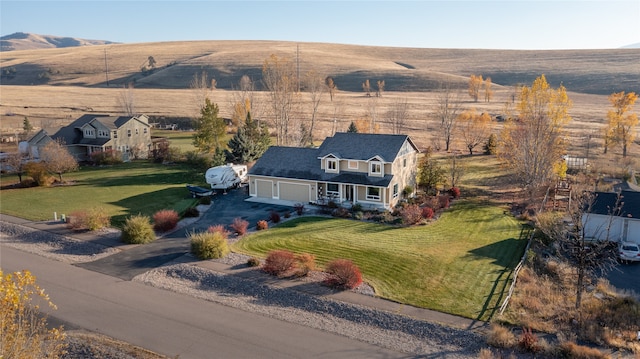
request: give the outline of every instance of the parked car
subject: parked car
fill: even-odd
[[[621,261],[640,261],[640,245],[636,243],[630,242],[622,242],[619,246],[619,257]]]

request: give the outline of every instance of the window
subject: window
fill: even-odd
[[[339,193],[338,184],[334,183],[328,183],[327,186],[327,194],[337,194]]]
[[[398,191],[398,184],[396,184],[398,183],[394,184],[393,189],[393,196],[394,198],[398,197],[399,192]]]
[[[338,161],[334,159],[327,159],[327,165],[326,171],[329,172],[338,172]]]
[[[131,129],[128,129],[127,132],[128,137],[131,137]]]
[[[148,130],[146,127],[143,129],[143,133],[146,134],[147,134]]]
[[[379,200],[380,198],[380,188],[374,187],[367,187],[367,194],[366,198],[372,200]]]
[[[370,162],[369,173],[371,175],[381,175],[382,173],[382,164],[379,162]]]
[[[354,161],[350,160],[348,162],[348,168],[351,169],[358,169],[359,165],[358,167],[358,161]]]
[[[135,130],[135,134],[138,135],[139,134],[139,130],[137,127]]]
[[[87,128],[84,130],[84,134],[85,136],[89,136],[91,137],[95,136],[95,134],[94,130],[90,129],[91,128]]]
[[[117,131],[113,131],[113,136],[114,140],[116,138],[118,138],[118,136]]]
[[[407,160],[405,157],[403,160],[403,167],[406,167],[407,165]]]

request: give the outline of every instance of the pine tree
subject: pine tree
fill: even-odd
[[[354,122],[352,121],[349,126],[348,130],[346,131],[349,133],[358,133],[358,130]]]
[[[229,140],[228,144],[227,159],[232,162],[237,163],[247,163],[257,160],[267,149],[271,143],[268,130],[264,124],[260,124],[251,118],[251,114],[247,112],[247,116],[243,125],[239,127],[236,134]]]
[[[221,147],[221,143],[226,131],[226,124],[222,118],[218,114],[219,110],[217,104],[213,103],[207,98],[205,101],[205,106],[201,108],[201,117],[196,120],[195,126],[196,132],[193,137],[194,137],[193,144],[200,152],[209,153],[213,153],[217,148]]]

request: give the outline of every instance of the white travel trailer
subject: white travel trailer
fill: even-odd
[[[205,174],[206,182],[210,185],[212,189],[225,190],[232,188],[238,187],[240,184],[245,182],[247,177],[247,165],[240,165],[229,164],[213,167],[208,169]]]

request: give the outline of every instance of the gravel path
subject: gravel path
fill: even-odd
[[[291,289],[275,287],[209,270],[192,264],[172,263],[134,277],[134,281],[215,302],[236,308],[334,333],[408,354],[433,358],[475,358],[481,348],[485,347],[483,337],[478,333],[417,320],[405,316],[311,295]],[[0,231],[0,241],[6,245],[67,263],[87,262],[115,253],[116,249],[63,236],[34,230],[27,227],[3,222]],[[228,264],[246,263],[246,256],[232,254],[219,261]],[[361,291],[371,294],[371,289],[364,285]]]

